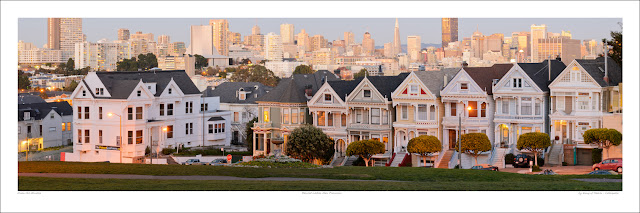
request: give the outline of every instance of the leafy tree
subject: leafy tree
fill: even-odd
[[[194,55],[195,59],[195,67],[196,69],[200,69],[208,66],[208,60],[202,56],[197,54]]]
[[[475,159],[475,164],[479,164],[478,163],[477,159],[482,152],[486,152],[491,150],[491,143],[487,135],[483,133],[469,133],[461,135],[461,151],[474,157]],[[455,149],[458,150],[458,143],[455,144]]]
[[[294,129],[289,136],[286,148],[287,155],[305,162],[312,162],[317,159],[325,163],[330,161],[334,153],[334,141],[330,138],[320,129],[311,125],[304,125]]]
[[[213,76],[219,73],[219,69],[211,67],[207,67],[205,74],[207,76]]]
[[[244,59],[242,59],[240,63],[241,64],[246,64],[244,65],[248,64],[251,64],[252,63],[251,60],[250,60],[246,58]]]
[[[410,139],[410,140],[407,146],[407,151],[411,153],[415,153],[421,156],[424,162],[424,166],[426,166],[426,157],[433,153],[440,152],[442,148],[441,142],[439,141],[437,137],[428,135],[423,135],[418,137]]]
[[[117,62],[117,71],[138,71],[138,63],[135,57],[130,58],[132,59],[125,59],[120,62]]]
[[[18,77],[18,89],[29,89],[31,83],[28,76],[27,75],[19,74]]]
[[[602,149],[607,149],[607,156],[609,156],[609,148],[612,146],[619,146],[622,141],[622,134],[618,131],[614,129],[600,128],[590,129],[584,132],[583,136],[585,144],[594,144],[598,145]]]
[[[238,69],[230,79],[230,81],[235,82],[259,82],[265,85],[273,87],[277,86],[277,85],[280,80],[281,79],[275,76],[273,72],[267,69],[264,66],[257,65],[251,66],[245,69]]]
[[[150,69],[158,66],[157,59],[157,57],[152,53],[148,53],[146,54],[142,54],[138,55],[138,68],[144,70],[148,70]]]
[[[518,139],[517,144],[517,149],[521,150],[525,150],[533,152],[535,157],[535,165],[538,165],[537,158],[538,153],[543,151],[543,150],[551,145],[550,139],[548,134],[539,132],[530,132],[521,135]]]
[[[303,64],[296,67],[293,73],[294,74],[313,74],[315,72],[310,66],[306,65]]]
[[[603,42],[613,47],[609,50],[608,56],[612,58],[618,65],[622,66],[622,32],[620,31],[611,31],[610,33],[611,37],[611,40],[603,39]]]
[[[73,59],[74,58],[69,58],[66,64],[65,65],[65,70],[68,72],[70,72],[74,70],[75,68],[75,63]]]
[[[39,94],[39,96],[43,99],[47,99],[48,97],[48,96],[45,91],[44,89],[40,89]]]
[[[226,78],[227,76],[227,72],[220,72],[219,75],[220,78]]]
[[[78,85],[78,82],[74,80],[68,85],[70,86],[64,87],[64,90],[62,91],[73,92],[75,90]]]
[[[246,134],[245,144],[247,145],[247,149],[248,151],[252,151],[253,149],[253,131],[252,129],[254,125],[258,120],[257,116],[256,118],[255,116],[251,121],[247,122],[246,126],[245,127],[245,136]]]
[[[364,160],[367,167],[369,166],[369,161],[372,156],[376,154],[381,154],[385,152],[385,147],[383,143],[377,140],[371,140],[366,140],[356,141],[349,144],[346,151],[346,155],[350,156],[354,155],[358,155]]]
[[[361,69],[358,73],[354,74],[353,78],[355,79],[358,78],[365,77],[367,73],[367,70],[363,68],[364,69]]]

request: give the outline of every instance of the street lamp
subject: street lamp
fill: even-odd
[[[120,115],[113,113],[108,113],[109,118],[110,117],[114,116],[114,115],[119,117],[119,144],[116,144],[119,146],[120,158],[120,163],[122,163],[122,154],[123,150],[121,132],[122,134],[122,119]]]
[[[28,161],[28,157],[29,147],[29,141],[27,138],[27,140],[22,142],[24,146],[25,142],[27,145],[26,157],[26,161]]]
[[[462,156],[461,149],[461,124],[462,110],[459,114],[459,123],[458,140],[458,169],[461,169],[461,154]],[[469,112],[473,109],[471,108],[473,107],[469,106],[468,105],[467,109]]]

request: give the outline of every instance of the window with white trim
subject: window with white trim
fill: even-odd
[[[378,108],[372,108],[371,111],[371,116],[372,120],[371,124],[380,124],[380,109]]]
[[[460,89],[463,90],[468,90],[468,83],[460,83]]]
[[[408,106],[404,105],[402,105],[401,108],[401,119],[404,120],[408,120]]]
[[[363,93],[363,97],[371,97],[371,90],[364,90]]]
[[[330,112],[327,112],[327,126],[334,126],[334,122],[333,119],[334,121],[333,117],[334,119],[334,114]]]
[[[429,120],[435,120],[436,115],[435,117],[435,115],[436,107],[433,105],[430,106],[429,116]]]
[[[510,99],[502,99],[502,114],[509,114],[509,109]]]
[[[419,89],[418,85],[411,85],[410,84],[409,89],[410,87],[409,92],[413,94],[417,94],[418,92],[418,87]]]
[[[513,78],[513,87],[516,88],[522,88],[522,78]]]
[[[565,110],[565,96],[556,96],[556,110]]]
[[[283,120],[283,124],[289,124],[289,115],[290,109],[288,108],[284,108],[283,111],[282,115],[283,117],[282,122]]]
[[[389,121],[388,115],[388,111],[384,109],[381,110],[382,114],[382,123],[384,124],[388,124],[388,119]]]
[[[537,99],[535,101],[535,115],[541,115],[541,101]]]
[[[418,107],[418,120],[427,120],[427,105],[423,104],[419,104]]]
[[[291,123],[294,124],[298,124],[298,113],[299,109],[298,108],[295,108],[291,109]]]
[[[589,108],[589,101],[590,103],[589,97],[587,92],[587,95],[582,95],[582,94],[578,96],[578,109],[581,110],[588,110]]]

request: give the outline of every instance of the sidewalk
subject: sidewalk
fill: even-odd
[[[591,172],[591,166],[551,166],[553,167],[543,166],[545,167],[540,167],[541,170],[550,169],[560,175],[577,175],[586,174],[590,172]],[[518,168],[508,167],[506,168],[500,169],[501,172],[507,172],[525,174],[533,174],[538,172],[530,173],[530,168]]]
[[[254,178],[248,178],[229,176],[164,176],[142,175],[120,174],[89,174],[67,173],[18,173],[18,177],[36,177],[59,178],[78,178],[101,179],[135,179],[158,180],[234,180],[257,181],[369,181],[392,182],[408,182],[406,181],[384,180],[370,180],[348,179],[331,179],[309,178],[278,177]]]

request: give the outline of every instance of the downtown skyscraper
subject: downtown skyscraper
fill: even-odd
[[[280,27],[280,35],[282,39],[282,43],[285,44],[294,44],[294,39],[295,41],[294,34],[294,25],[292,24],[281,24]]]
[[[80,43],[84,41],[84,36],[82,32],[82,18],[48,18],[48,22],[47,37],[48,42],[46,46],[48,49],[57,50],[62,50],[63,59],[74,58],[75,44]]]
[[[458,41],[458,18],[442,18],[442,46],[443,48],[447,46],[449,42],[454,42]]]
[[[227,20],[225,19],[217,19],[215,20],[210,20],[210,24],[213,28],[213,43],[220,55],[228,56],[229,52],[228,43],[228,38],[227,38],[229,30],[229,24]]]
[[[393,41],[394,52],[393,50],[394,55],[396,55],[402,52],[401,42],[400,38],[400,34],[398,21],[397,17],[395,22],[394,37],[394,43]]]

